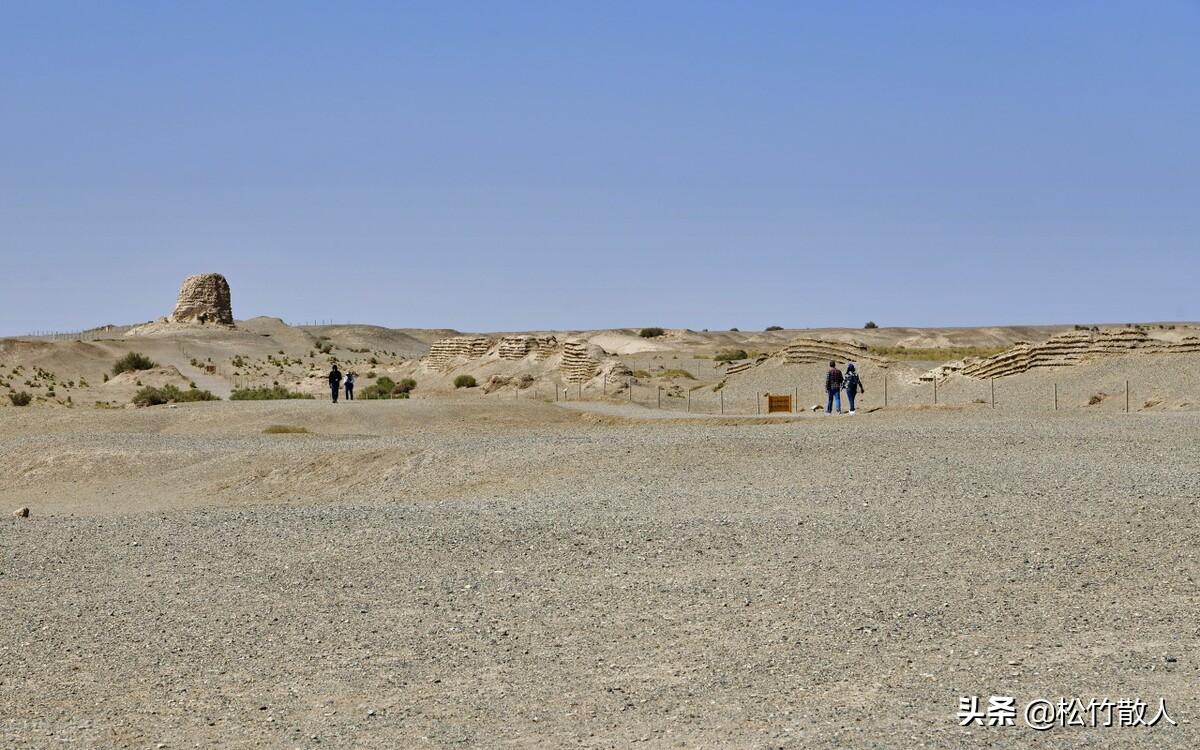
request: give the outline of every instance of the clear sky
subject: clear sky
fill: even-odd
[[[845,325],[959,325],[1200,319],[1200,2],[562,2],[46,2],[0,4],[0,334],[140,321],[167,314],[184,275],[217,270],[230,278],[236,315],[483,330],[660,325],[711,329]]]

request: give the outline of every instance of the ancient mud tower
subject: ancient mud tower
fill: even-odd
[[[231,297],[229,283],[221,274],[209,273],[187,277],[180,290],[177,303],[168,320],[174,323],[194,323],[232,326],[234,322],[231,305]]]

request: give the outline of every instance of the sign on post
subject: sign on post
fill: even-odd
[[[791,395],[777,395],[767,394],[768,414],[772,413],[781,412],[791,413],[793,410],[793,399]]]

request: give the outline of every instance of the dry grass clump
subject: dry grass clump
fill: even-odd
[[[22,391],[22,392],[9,393],[9,398],[13,406],[20,407],[28,406],[32,400],[32,396],[27,392]]]
[[[311,434],[307,427],[291,425],[271,425],[263,430],[264,434]]]
[[[746,359],[750,356],[745,350],[738,349],[736,350],[729,350],[721,351],[715,354],[712,359],[716,362],[728,362]]]
[[[869,352],[875,355],[897,360],[941,362],[970,358],[983,358],[993,356],[1007,350],[1007,347],[981,347],[973,346],[955,347],[917,348],[889,346],[868,347]]]
[[[1087,403],[1088,406],[1092,406],[1100,404],[1107,395],[1102,393],[1100,394],[1095,394],[1090,397]]]
[[[166,404],[171,403],[182,403],[220,400],[217,396],[206,390],[201,390],[194,387],[184,391],[175,386],[168,384],[158,388],[151,386],[141,388],[132,399],[132,403],[140,407]]]
[[[272,386],[261,386],[246,388],[235,389],[230,396],[230,400],[240,401],[245,400],[278,400],[301,399],[313,399],[311,395],[288,390],[282,386],[276,385]]]

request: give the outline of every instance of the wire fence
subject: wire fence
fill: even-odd
[[[1033,384],[1002,379],[910,382],[895,378],[881,378],[869,393],[858,394],[855,406],[858,411],[871,411],[880,408],[923,407],[968,407],[997,410],[1012,409],[1046,411],[1065,411],[1076,409],[1131,412],[1155,408],[1170,400],[1150,387],[1138,389],[1129,380],[1115,377],[1086,383],[1049,381]],[[726,384],[659,385],[632,377],[613,380],[604,378],[586,383],[536,384],[524,389],[503,388],[488,395],[493,399],[518,401],[531,399],[549,402],[591,402],[620,403],[685,414],[727,415],[732,416],[767,415],[771,396],[789,396],[792,406],[786,413],[799,414],[830,409],[828,394],[807,384],[758,389]],[[846,412],[851,408],[848,395],[842,390],[832,410]]]
[[[10,337],[14,338],[48,341],[91,341],[107,339],[121,336],[135,326],[130,325],[118,326],[112,325],[77,331],[36,330],[25,334]]]

